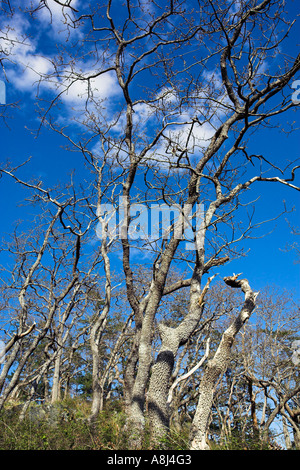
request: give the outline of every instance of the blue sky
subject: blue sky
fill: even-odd
[[[9,111],[10,117],[7,121],[7,126],[2,120],[0,129],[1,137],[1,162],[9,160],[16,166],[32,156],[31,161],[19,172],[25,180],[33,177],[40,178],[46,186],[51,187],[59,181],[64,182],[68,179],[71,172],[75,170],[74,180],[79,183],[86,173],[80,154],[66,151],[63,147],[66,143],[62,137],[52,132],[42,129],[38,136],[31,130],[38,128],[38,120],[35,112],[34,83],[38,77],[33,71],[34,67],[42,73],[50,70],[49,60],[56,42],[62,44],[66,39],[66,34],[59,32],[62,26],[59,8],[55,6],[52,26],[46,23],[47,12],[43,12],[39,21],[31,24],[29,20],[22,21],[21,14],[12,19],[16,34],[32,33],[26,47],[19,45],[13,51],[16,62],[29,65],[29,69],[25,69],[19,65],[13,66],[7,65],[7,76],[9,81],[6,85],[6,103],[18,102],[18,108],[14,108]],[[273,231],[262,238],[242,242],[245,250],[250,250],[246,258],[237,259],[217,270],[221,276],[241,272],[250,280],[256,290],[262,289],[265,285],[275,284],[284,288],[293,289],[299,298],[300,264],[296,263],[298,254],[293,250],[285,251],[287,244],[300,243],[299,236],[292,234],[286,219],[295,227],[300,227],[299,207],[299,192],[275,183],[256,183],[251,189],[248,200],[260,198],[255,204],[255,221],[259,222],[276,217],[283,209],[283,200],[288,211],[294,211],[281,216],[278,220],[267,223],[258,230],[257,236]],[[276,129],[265,129],[263,133],[255,135],[249,145],[255,153],[260,153],[280,164],[288,159],[294,160],[299,157],[299,131],[289,134],[281,133]],[[10,233],[17,219],[24,219],[30,222],[34,208],[18,204],[28,195],[28,191],[4,175],[0,181],[0,202],[1,234]],[[117,103],[119,97],[114,85],[114,78],[110,73],[105,78],[101,77],[95,85],[98,89],[99,96],[109,94],[111,102]],[[76,84],[63,99],[65,118],[72,114],[71,106],[77,106],[78,95],[85,90]],[[282,124],[296,119],[295,127],[299,127],[299,113],[290,113],[282,117]],[[296,38],[292,35],[288,39],[289,45],[295,52],[297,47]],[[297,9],[296,2],[291,2],[291,11],[293,16]],[[44,93],[52,93],[51,87],[42,84]],[[119,259],[117,255],[112,255],[113,265],[118,266]],[[92,64],[82,64],[87,70],[92,68]],[[74,31],[77,40],[80,41],[80,32]],[[0,79],[5,80],[4,74],[0,72]],[[295,182],[300,182],[299,172]],[[144,110],[140,109],[140,117]],[[148,261],[146,256],[142,262]],[[238,216],[243,217],[242,211]]]

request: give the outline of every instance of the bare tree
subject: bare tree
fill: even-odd
[[[212,404],[214,391],[218,378],[226,371],[231,355],[231,348],[236,336],[244,324],[249,319],[251,314],[255,307],[255,301],[258,293],[253,292],[246,279],[238,280],[236,275],[223,279],[227,284],[234,288],[241,288],[245,296],[245,302],[238,316],[224,333],[219,346],[213,358],[209,363],[201,381],[199,399],[191,430],[191,450],[204,450],[208,448],[206,440],[206,435],[208,427],[208,422]]]
[[[11,367],[15,364],[15,370],[12,378],[2,393],[1,406],[10,395],[18,384],[21,374],[30,357],[35,351],[38,345],[49,335],[49,343],[55,346],[55,353],[48,364],[53,360],[55,365],[54,369],[52,393],[52,401],[56,401],[59,396],[59,385],[61,360],[64,344],[68,338],[71,326],[81,313],[75,310],[82,301],[82,290],[90,273],[80,272],[81,247],[84,237],[88,232],[91,218],[84,229],[79,219],[80,215],[80,209],[76,214],[75,206],[83,201],[68,194],[70,188],[66,188],[65,201],[60,190],[60,201],[36,183],[23,181],[16,176],[16,169],[11,169],[7,167],[1,172],[14,178],[17,182],[30,188],[34,191],[32,202],[39,202],[43,208],[40,224],[25,237],[15,233],[13,241],[8,243],[8,249],[15,257],[15,266],[6,282],[6,289],[13,292],[18,298],[17,314],[18,330],[5,345],[5,352],[10,353],[7,357],[1,375],[1,389]],[[72,225],[67,224],[72,214]],[[51,212],[54,205],[55,211]]]
[[[210,419],[213,424],[209,433],[212,438],[226,448],[231,448],[234,439],[238,439],[240,448],[271,448],[278,446],[292,447],[292,435],[296,430],[298,403],[298,388],[299,382],[297,366],[293,361],[293,344],[297,342],[299,323],[299,309],[293,297],[293,293],[284,291],[280,288],[268,288],[261,291],[256,302],[255,317],[243,327],[233,345],[230,364],[225,374],[219,378],[214,395],[213,407]],[[222,328],[226,329],[230,317]],[[236,297],[233,304],[238,304]],[[219,429],[216,434],[213,429]]]
[[[99,232],[106,279],[104,307],[92,328],[91,340],[94,362],[94,389],[99,391],[99,343],[111,304],[110,264],[107,250],[113,243],[121,250],[128,305],[132,311],[135,332],[125,377],[128,423],[132,430],[131,448],[140,448],[145,427],[145,409],[147,393],[151,432],[154,438],[161,436],[169,427],[168,394],[177,353],[199,326],[203,317],[204,298],[215,269],[243,253],[241,246],[256,227],[247,192],[258,182],[281,184],[290,189],[300,190],[295,181],[298,165],[285,161],[280,167],[274,157],[262,155],[252,136],[257,132],[276,125],[283,115],[298,107],[290,98],[289,84],[300,69],[300,56],[294,57],[284,41],[296,26],[296,20],[290,20],[284,3],[274,0],[244,0],[237,2],[203,0],[189,5],[180,0],[171,0],[159,6],[156,2],[128,2],[116,9],[115,1],[109,0],[104,4],[73,6],[71,2],[57,2],[71,37],[71,30],[80,31],[82,39],[47,58],[52,71],[37,71],[42,85],[48,84],[53,98],[42,103],[43,86],[39,97],[41,124],[65,137],[70,148],[80,151],[92,174],[98,198],[91,211],[97,210],[102,228]],[[201,381],[199,401],[191,432],[191,448],[207,448],[205,440],[216,381],[227,366],[233,341],[254,308],[256,295],[246,281],[233,276],[225,281],[245,292],[245,302],[240,314],[224,334],[214,359],[210,361]],[[183,287],[189,287],[189,303],[185,318],[172,329],[160,322],[161,349],[150,374],[153,359],[152,348],[155,322],[163,299]],[[74,120],[80,130],[80,137],[57,118],[73,88],[80,87],[82,99],[74,111]],[[136,251],[147,255],[149,283],[140,296],[140,280],[135,276],[133,258]],[[51,5],[43,0],[38,8],[29,10],[33,22],[46,7],[52,20]],[[161,211],[165,208],[170,220],[155,225],[153,204]],[[180,266],[190,275],[169,281],[172,266]],[[64,208],[40,185],[37,190],[56,204],[59,219]],[[151,230],[140,214],[151,211]],[[64,223],[78,237],[83,233]],[[99,399],[93,407],[93,416],[99,411]],[[101,92],[105,85],[110,89],[106,95]]]

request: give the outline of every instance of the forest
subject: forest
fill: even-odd
[[[0,293],[0,450],[184,450],[300,450],[300,393],[299,216],[299,146],[300,56],[296,46],[300,15],[293,0],[129,0],[82,1],[76,0],[3,0],[0,5],[0,107],[1,129],[0,188],[1,194]]]

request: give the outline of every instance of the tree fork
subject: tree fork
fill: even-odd
[[[198,404],[190,432],[190,450],[209,450],[209,446],[206,439],[215,388],[219,378],[227,369],[231,356],[231,348],[234,342],[235,337],[245,323],[249,318],[255,307],[255,302],[258,292],[253,292],[249,284],[247,279],[237,279],[241,274],[233,275],[224,278],[224,282],[232,288],[241,288],[245,295],[244,304],[239,314],[223,334],[218,348],[212,360],[209,361],[200,384],[200,391]]]

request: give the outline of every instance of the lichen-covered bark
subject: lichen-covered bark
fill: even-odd
[[[148,415],[150,422],[152,438],[157,439],[161,438],[166,432],[169,426],[169,412],[167,400],[170,384],[170,379],[173,369],[175,357],[179,346],[179,337],[175,329],[166,327],[165,325],[160,325],[159,330],[162,341],[162,346],[155,363],[152,369],[152,373],[148,393]]]
[[[213,401],[214,392],[217,381],[220,376],[225,373],[231,356],[231,350],[235,337],[243,325],[249,318],[255,306],[255,301],[257,294],[252,291],[246,279],[237,280],[238,275],[224,278],[224,281],[233,288],[241,288],[245,295],[245,299],[244,304],[239,314],[234,320],[227,330],[223,334],[220,344],[212,360],[209,361],[200,384],[199,397],[197,408],[195,414],[191,428],[190,435],[190,450],[208,450],[209,446],[206,440],[206,436],[209,424],[209,418]]]
[[[153,332],[153,325],[154,319],[161,297],[163,288],[163,284],[157,283],[152,283],[150,290],[149,301],[146,306],[141,331],[138,352],[138,369],[132,390],[131,401],[131,405],[129,409],[127,424],[128,430],[130,427],[130,432],[129,447],[132,449],[141,449],[145,423],[144,411],[145,403],[145,393],[152,361],[151,347]]]
[[[204,303],[204,297],[209,287],[212,277],[208,281],[202,292],[200,291],[198,273],[195,272],[194,277],[191,283],[191,299],[189,313],[177,328],[171,328],[162,324],[158,327],[162,343],[156,362],[152,369],[151,377],[148,394],[148,414],[150,425],[150,430],[153,442],[160,439],[168,431],[169,425],[169,407],[167,402],[170,385],[170,380],[172,373],[175,359],[178,349],[181,345],[185,344],[197,326],[202,315]]]

